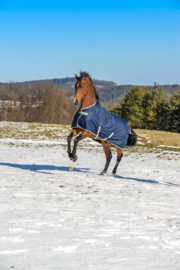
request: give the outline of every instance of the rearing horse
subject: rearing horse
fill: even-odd
[[[80,76],[75,75],[77,81],[75,85],[74,104],[76,105],[80,102],[80,107],[74,117],[72,124],[72,131],[67,138],[68,143],[68,147],[67,151],[70,159],[75,162],[77,159],[76,150],[78,142],[83,139],[88,137],[93,139],[97,141],[102,144],[106,158],[106,163],[104,168],[100,175],[106,174],[111,160],[112,158],[111,147],[115,147],[117,151],[117,160],[114,168],[112,172],[112,176],[116,174],[117,168],[123,156],[122,149],[126,146],[132,146],[136,144],[137,140],[137,135],[133,130],[128,127],[127,122],[123,119],[106,111],[100,104],[98,100],[99,97],[93,84],[91,78],[88,73],[84,72],[80,72]],[[71,141],[73,136],[76,136],[74,143],[73,149],[71,152]]]

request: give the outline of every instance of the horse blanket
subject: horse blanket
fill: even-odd
[[[131,134],[131,129],[127,126],[127,121],[115,115],[110,113],[103,108],[97,100],[96,103],[93,105],[89,107],[83,109],[79,108],[74,117],[71,128],[78,128],[78,127],[91,133],[95,135],[95,139],[99,138],[108,142],[116,146],[121,149],[123,149],[126,145],[128,137],[128,134]]]

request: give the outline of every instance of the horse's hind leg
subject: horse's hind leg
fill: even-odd
[[[103,170],[103,171],[99,174],[102,175],[106,174],[111,160],[112,158],[112,154],[110,149],[111,145],[103,141],[101,141],[104,151],[104,152],[106,156],[106,162],[105,166]]]
[[[123,156],[122,151],[122,150],[118,148],[116,148],[117,152],[117,159],[116,164],[112,172],[113,177],[116,173],[117,169],[117,168]]]

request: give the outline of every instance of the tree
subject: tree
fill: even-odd
[[[154,87],[154,92],[153,90],[154,99],[154,105],[155,105],[153,109],[154,113],[154,123],[152,126],[153,129],[160,130],[169,130],[168,119],[169,119],[168,114],[169,116],[169,99],[167,95],[164,92],[163,88],[162,88],[157,84],[155,82]]]
[[[155,83],[153,92],[148,87],[142,88],[138,86],[134,86],[131,91],[128,92],[121,104],[113,108],[111,112],[127,120],[130,127],[134,128],[153,129],[165,130],[169,130],[169,100],[167,95],[165,94],[163,89],[159,85]]]
[[[143,104],[143,100],[147,90],[142,88],[138,86],[134,86],[131,91],[128,91],[128,92],[124,99],[121,103],[121,114],[122,118],[126,119],[130,127],[135,128],[141,128],[143,125],[144,111]]]
[[[170,129],[172,132],[176,132],[180,133],[180,91],[175,94],[175,95],[171,97],[170,102],[170,114],[169,123]]]

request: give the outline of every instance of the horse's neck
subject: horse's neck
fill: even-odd
[[[89,92],[82,98],[81,103],[81,109],[82,109],[92,106],[94,103],[95,105],[96,100],[95,93],[94,94],[94,89],[91,89],[91,91],[87,91]]]
[[[96,98],[91,101],[86,99],[85,101],[85,98],[83,98],[81,102],[81,109],[82,109],[92,106],[94,103],[95,105],[96,99]]]

